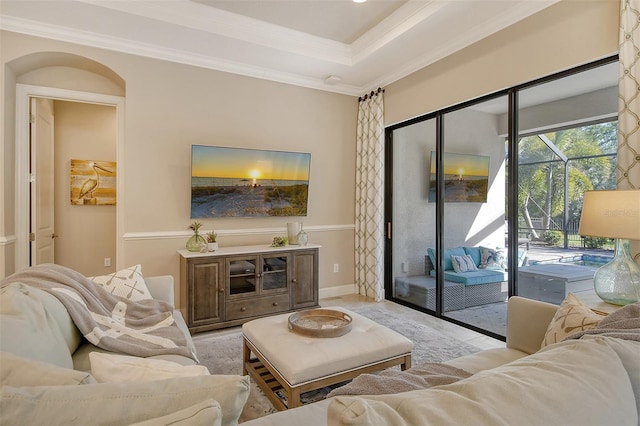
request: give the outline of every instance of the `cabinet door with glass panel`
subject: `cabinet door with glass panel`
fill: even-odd
[[[288,265],[290,261],[290,254],[286,253],[275,253],[262,255],[236,256],[227,258],[227,295],[230,299],[262,294],[279,293],[288,291],[289,273]]]
[[[291,253],[279,253],[277,254],[266,254],[261,256],[262,267],[262,271],[260,275],[261,283],[261,293],[263,294],[288,292],[288,284],[291,280],[289,274],[291,273],[289,266]]]

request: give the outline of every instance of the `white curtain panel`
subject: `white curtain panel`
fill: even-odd
[[[621,0],[620,15],[619,48],[619,62],[620,66],[619,87],[619,112],[618,116],[619,124],[617,163],[617,189],[633,189],[640,190],[640,0]],[[640,241],[633,241],[631,245],[632,254],[636,260],[640,259]]]
[[[355,276],[359,294],[372,298],[376,301],[384,300],[384,140],[384,119],[383,90],[376,93],[372,93],[359,102],[357,130],[355,230]]]

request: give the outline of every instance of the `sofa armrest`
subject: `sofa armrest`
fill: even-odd
[[[513,296],[508,300],[507,317],[507,327],[506,346],[512,349],[516,349],[524,352],[530,354],[537,352],[540,348],[548,327],[556,312],[559,306],[548,303],[517,296]]]
[[[163,276],[145,277],[145,282],[151,295],[154,299],[166,301],[175,307],[174,290],[174,280],[173,276],[169,275]]]

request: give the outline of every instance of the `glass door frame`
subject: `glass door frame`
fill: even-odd
[[[508,122],[506,171],[507,187],[506,193],[507,201],[506,217],[508,221],[507,237],[508,251],[508,297],[517,295],[518,253],[518,149],[519,133],[518,118],[519,114],[518,95],[520,91],[545,83],[567,77],[614,62],[618,61],[618,54],[609,57],[563,71],[452,106],[386,127],[385,132],[385,205],[384,209],[385,219],[384,277],[385,299],[401,304],[501,340],[506,340],[506,336],[502,336],[464,322],[443,315],[444,297],[444,283],[443,254],[444,228],[442,219],[444,214],[444,172],[442,166],[442,158],[444,150],[444,122],[446,114],[499,97],[508,97]],[[393,255],[392,251],[393,219],[393,131],[431,119],[436,119],[436,215],[435,246],[437,259],[440,264],[436,269],[436,300],[435,311],[427,308],[414,305],[393,296]]]

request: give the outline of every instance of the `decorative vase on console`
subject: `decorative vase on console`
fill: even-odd
[[[308,242],[308,235],[302,228],[302,223],[300,223],[300,230],[298,234],[297,235],[297,241],[300,246],[306,246]]]
[[[202,225],[200,222],[194,222],[188,227],[194,231],[194,235],[191,236],[187,242],[186,245],[187,250],[191,252],[201,252],[207,249],[207,242],[204,237],[199,234],[199,230]]]
[[[299,222],[289,222],[291,223],[287,223],[287,228],[288,244],[293,245],[298,245],[298,235],[302,229],[302,224]]]

